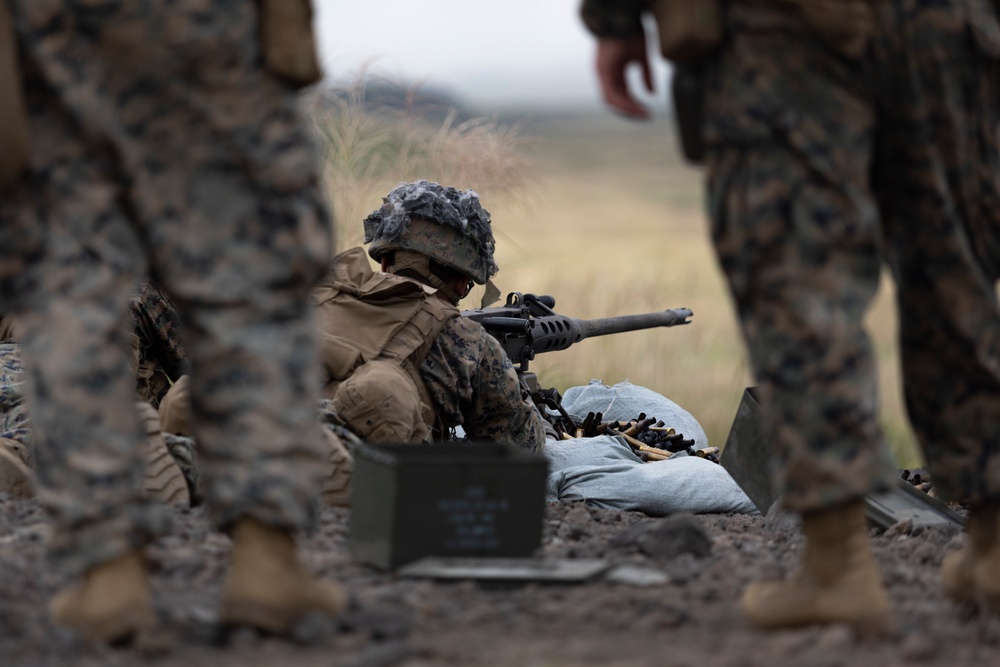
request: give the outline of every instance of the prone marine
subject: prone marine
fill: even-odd
[[[364,222],[369,256],[380,263],[381,272],[373,270],[363,248],[352,248],[335,257],[326,276],[311,293],[320,329],[321,419],[332,437],[380,442],[427,442],[453,439],[458,426],[469,439],[510,443],[536,453],[543,450],[547,425],[520,382],[514,368],[495,338],[476,322],[461,316],[457,306],[475,283],[488,285],[498,269],[494,259],[495,244],[489,212],[481,206],[478,194],[423,180],[399,185],[384,198],[383,206],[369,215]],[[172,341],[160,348],[170,350],[166,364],[151,363],[156,355],[146,354],[148,376],[168,378],[170,385],[159,400],[160,419],[166,432],[190,435],[188,379],[171,377],[165,366],[183,366],[183,347],[176,342],[179,331],[143,337]],[[351,465],[342,448],[330,447],[340,458],[324,470],[325,488],[338,490],[334,500],[326,491],[326,502],[346,503]],[[173,322],[167,302],[157,298],[154,303],[158,322]]]

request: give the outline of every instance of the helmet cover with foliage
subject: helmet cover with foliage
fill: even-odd
[[[386,253],[401,249],[421,253],[468,276],[477,283],[483,284],[499,270],[494,260],[495,240],[491,230],[490,213],[481,206],[478,194],[471,190],[462,191],[424,180],[399,185],[383,198],[383,205],[364,220],[365,242],[370,244],[368,250],[370,256],[377,261]]]

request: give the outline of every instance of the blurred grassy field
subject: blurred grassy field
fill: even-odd
[[[561,314],[585,319],[684,307],[695,311],[692,325],[585,340],[567,351],[541,355],[531,364],[542,385],[565,389],[597,378],[609,384],[625,380],[659,391],[695,415],[714,445],[724,444],[745,387],[752,384],[729,297],[711,247],[703,201],[702,171],[684,165],[674,144],[671,121],[663,119],[650,123],[631,123],[604,113],[589,116],[528,119],[520,129],[516,150],[526,187],[492,189],[487,182],[465,181],[453,174],[409,169],[388,170],[381,183],[369,191],[351,213],[341,213],[341,246],[360,242],[360,218],[378,205],[385,186],[417,176],[480,192],[484,206],[491,211],[501,270],[495,280],[501,290],[553,295]],[[886,280],[868,320],[878,353],[882,394],[882,420],[899,466],[920,466],[920,459],[901,408],[891,286]],[[479,290],[466,303],[479,302]]]

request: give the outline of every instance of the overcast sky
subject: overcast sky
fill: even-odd
[[[592,69],[594,43],[578,18],[579,0],[315,0],[321,54],[328,76],[335,80],[353,77],[367,62],[375,73],[406,83],[421,81],[427,86],[441,88],[481,110],[526,105],[551,107],[596,106],[601,102]]]

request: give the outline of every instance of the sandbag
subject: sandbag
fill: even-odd
[[[759,514],[756,507],[723,467],[717,464],[698,457],[682,455],[663,461],[643,463],[622,440],[609,436],[546,442],[545,453],[550,463],[550,472],[547,483],[547,500],[583,500],[588,504],[600,508],[643,512],[651,516],[663,516],[679,512],[687,512],[696,514],[719,513]]]
[[[572,387],[563,394],[562,406],[580,423],[589,412],[602,413],[604,421],[611,420],[627,421],[637,417],[641,413],[662,420],[666,426],[674,428],[676,432],[684,435],[685,439],[694,439],[694,448],[699,449],[711,446],[703,429],[693,415],[666,397],[650,389],[625,381],[609,387],[599,380],[592,380],[588,385]]]

